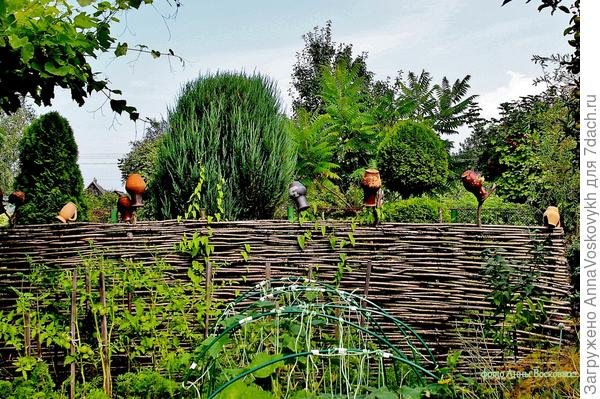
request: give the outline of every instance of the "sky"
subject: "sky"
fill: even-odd
[[[333,23],[333,40],[338,43],[352,43],[355,53],[368,52],[367,64],[377,80],[397,76],[398,71],[429,71],[438,83],[444,75],[452,81],[471,74],[471,94],[476,94],[485,117],[498,116],[497,108],[500,103],[542,91],[543,87],[534,87],[532,81],[542,70],[530,60],[533,54],[546,55],[570,52],[562,33],[568,22],[568,15],[558,12],[553,17],[546,11],[538,14],[536,2],[525,4],[525,0],[514,0],[502,8],[500,0],[264,0],[249,1],[239,0],[204,1],[185,0],[175,16],[164,0],[155,0],[156,5],[124,15],[115,30],[118,40],[129,43],[130,48],[135,44],[145,44],[154,49],[166,51],[171,49],[185,60],[185,65],[165,56],[157,60],[130,52],[129,56],[117,58],[105,53],[90,63],[110,81],[113,87],[122,90],[125,99],[137,108],[143,118],[167,118],[169,108],[174,106],[182,85],[207,72],[232,71],[261,72],[276,81],[289,114],[291,100],[289,93],[292,67],[304,44],[302,35],[331,19]],[[94,178],[106,189],[119,189],[123,186],[116,161],[130,150],[130,142],[143,136],[145,124],[114,114],[101,95],[92,96],[83,107],[78,107],[66,92],[58,92],[52,107],[38,107],[38,115],[55,109],[68,119],[74,131],[79,150],[79,162],[86,186]],[[463,129],[459,135],[443,136],[457,144],[469,135],[468,129]]]

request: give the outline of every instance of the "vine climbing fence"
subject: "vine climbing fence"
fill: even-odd
[[[521,356],[528,354],[528,338],[541,337],[551,345],[571,337],[569,296],[571,284],[561,229],[547,229],[537,226],[513,226],[458,224],[409,224],[385,223],[374,227],[335,222],[304,223],[264,220],[210,223],[191,221],[146,222],[135,224],[86,224],[22,226],[0,232],[0,310],[14,308],[16,299],[12,287],[24,287],[23,275],[29,273],[37,263],[56,269],[75,269],[86,257],[99,255],[118,261],[132,260],[150,263],[159,258],[172,266],[172,279],[189,279],[190,256],[175,249],[183,236],[210,234],[210,245],[215,247],[209,262],[214,266],[206,269],[208,282],[219,288],[209,291],[214,299],[229,301],[264,280],[286,278],[291,276],[306,277],[329,284],[337,284],[343,290],[363,295],[417,332],[435,356],[443,359],[450,350],[462,350],[467,364],[474,353],[463,349],[479,345],[478,327],[468,320],[472,313],[492,310],[487,296],[491,290],[480,274],[484,265],[482,251],[494,249],[518,268],[531,266],[534,251],[542,250],[542,262],[537,261],[535,286],[545,299],[546,320],[530,332],[519,331],[524,345],[519,352]],[[402,340],[393,324],[381,324],[392,341]],[[491,344],[486,351],[500,351]]]

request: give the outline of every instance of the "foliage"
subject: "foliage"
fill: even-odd
[[[179,389],[179,384],[174,381],[163,376],[157,372],[149,370],[143,370],[137,373],[129,372],[118,376],[116,380],[115,389],[115,399],[157,399],[181,397],[175,395]]]
[[[25,192],[26,196],[26,204],[20,207],[18,211],[19,223],[46,223],[56,220],[55,217],[65,203],[71,201],[75,203],[78,209],[78,220],[87,220],[87,209],[83,194],[83,180],[77,161],[78,151],[72,130],[67,120],[54,111],[37,118],[25,131],[19,145],[19,161],[20,171],[15,180],[15,187]]]
[[[59,393],[55,389],[55,385],[49,373],[48,365],[41,360],[31,357],[21,358],[18,361],[27,363],[27,371],[23,373],[24,375],[16,378],[12,381],[0,381],[0,397],[7,399],[62,399],[66,397]]]
[[[198,181],[200,168],[204,167],[206,171],[205,188],[201,206],[209,213],[217,213],[217,186],[224,178],[222,205],[224,219],[246,219],[269,218],[286,193],[292,177],[294,165],[293,144],[285,129],[284,120],[280,110],[280,103],[274,83],[263,76],[228,73],[220,73],[215,75],[207,75],[189,83],[183,88],[176,107],[169,112],[169,129],[159,147],[155,171],[149,189],[156,205],[157,216],[161,218],[172,218],[184,214],[187,200],[195,187],[189,183]]]
[[[0,112],[0,191],[9,192],[13,187],[13,181],[18,172],[18,161],[19,157],[18,144],[23,134],[26,127],[32,122],[35,117],[35,113],[30,105],[23,101],[20,109],[11,115]]]
[[[323,73],[327,71],[331,73],[336,67],[341,66],[354,71],[366,87],[372,79],[372,72],[368,71],[366,64],[367,54],[363,52],[359,56],[353,57],[351,44],[336,44],[332,39],[332,22],[328,20],[323,28],[314,27],[313,31],[303,35],[304,47],[300,52],[296,53],[297,60],[293,67],[292,79],[293,93],[292,91],[293,101],[292,106],[295,114],[301,109],[310,113],[314,112],[323,113],[323,101],[320,95],[321,91],[321,82]]]
[[[493,250],[486,250],[481,254],[485,263],[482,273],[487,283],[491,286],[492,290],[487,296],[494,309],[492,314],[484,317],[484,333],[492,338],[503,350],[502,355],[504,360],[505,351],[509,350],[517,360],[518,352],[518,331],[531,331],[536,323],[544,321],[546,317],[544,306],[545,298],[539,296],[539,289],[535,284],[540,275],[535,266],[544,262],[543,243],[537,243],[536,247],[533,252],[531,261],[527,266],[523,265],[518,266],[508,262],[502,254]]]
[[[564,120],[567,110],[561,98],[552,90],[541,95],[524,97],[517,101],[500,105],[502,112],[499,120],[485,121],[478,124],[474,134],[461,149],[462,165],[481,169],[486,177],[497,182],[497,194],[513,202],[526,202],[540,209],[544,209],[549,205],[558,206],[563,216],[563,225],[567,232],[578,231],[579,169],[577,165],[577,144],[575,139],[566,135]]]
[[[55,87],[61,87],[69,90],[74,101],[82,105],[88,95],[94,92],[103,93],[110,101],[111,109],[118,113],[127,112],[133,121],[139,116],[135,108],[128,105],[125,100],[112,98],[122,92],[109,87],[109,79],[102,79],[89,63],[87,59],[96,57],[100,54],[113,50],[116,57],[125,56],[129,50],[150,54],[155,58],[161,56],[161,52],[148,49],[144,44],[130,49],[126,42],[118,42],[111,30],[111,24],[119,21],[118,17],[127,11],[138,8],[143,4],[152,4],[153,0],[126,0],[110,1],[78,0],[76,5],[67,0],[38,0],[34,1],[1,1],[0,6],[0,57],[2,65],[0,69],[0,108],[9,114],[21,107],[20,96],[30,96],[36,104],[50,105],[54,95]],[[180,2],[175,0],[175,5],[179,8]],[[168,55],[174,55],[171,49]]]
[[[439,210],[441,206],[440,202],[434,199],[426,197],[413,197],[404,200],[400,200],[384,203],[383,208],[383,213],[385,216],[385,221],[409,223],[435,223],[439,222]]]
[[[88,211],[88,221],[94,223],[105,223],[109,221],[112,211],[116,206],[118,195],[113,192],[107,192],[99,196],[87,192],[84,192],[84,197]]]
[[[462,79],[458,79],[451,85],[447,78],[443,77],[440,84],[431,85],[432,79],[431,75],[424,70],[418,75],[411,71],[403,79],[401,71],[396,79],[396,103],[394,113],[401,118],[422,122],[430,126],[437,132],[441,134],[447,134],[458,133],[457,129],[466,124],[474,117],[471,107],[474,103],[476,96],[472,95],[465,97],[470,87],[470,74]]]
[[[124,182],[131,173],[139,173],[147,183],[152,176],[153,168],[156,160],[159,142],[161,137],[166,131],[168,127],[167,123],[163,120],[159,121],[150,119],[142,139],[131,142],[131,150],[122,158],[118,159],[118,166],[121,172],[121,177]]]
[[[432,129],[420,123],[409,121],[403,121],[395,125],[380,147],[377,163],[385,186],[389,189],[397,192],[404,197],[420,194],[445,184],[448,176],[448,155],[445,144]]]
[[[338,149],[338,143],[336,143],[336,136],[327,127],[331,120],[331,116],[327,114],[310,113],[302,108],[298,110],[295,118],[289,121],[288,126],[288,130],[294,142],[297,158],[295,176],[306,184],[315,179],[332,180],[338,180],[339,176],[336,172],[340,166],[332,161]]]

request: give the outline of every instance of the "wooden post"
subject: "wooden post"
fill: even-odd
[[[476,218],[477,216],[477,226],[480,227],[481,227],[482,223],[481,215],[481,211],[483,203],[484,202],[478,202],[477,213]]]
[[[71,302],[71,320],[70,331],[71,335],[70,352],[71,356],[74,357],[76,353],[76,348],[75,344],[76,336],[77,310],[77,271],[75,268],[73,271],[72,283]],[[76,368],[76,364],[73,360],[70,365],[70,399],[75,399]]]
[[[24,336],[25,354],[27,356],[31,356],[31,323],[29,311],[25,311],[23,315]]]
[[[206,277],[205,281],[206,301],[206,307],[204,320],[205,326],[204,337],[207,338],[209,330],[209,309],[211,304],[212,298],[211,292],[212,290],[212,266],[210,261],[206,261]]]
[[[440,206],[440,208],[438,208],[438,221],[439,223],[443,223],[443,210]]]
[[[365,298],[367,298],[369,290],[370,280],[372,272],[372,263],[370,259],[367,263],[366,275],[364,291],[363,294]]]
[[[106,301],[105,282],[104,273],[100,271],[99,280],[100,304],[103,311],[101,322],[101,357],[103,373],[103,389],[106,395],[110,398],[112,397],[112,386],[108,342],[108,333],[106,311]]]
[[[271,264],[270,262],[266,262],[265,269],[265,280],[271,280]]]

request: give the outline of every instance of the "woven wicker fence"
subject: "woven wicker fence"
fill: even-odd
[[[550,230],[540,227],[486,226],[478,227],[468,224],[383,224],[376,227],[357,226],[353,231],[348,223],[327,223],[328,233],[324,236],[309,223],[303,224],[269,220],[213,223],[211,243],[216,247],[211,261],[219,265],[214,276],[215,284],[229,279],[235,283],[218,289],[215,295],[224,300],[233,299],[235,294],[267,278],[311,275],[325,282],[332,282],[341,251],[347,254],[347,262],[353,271],[343,274],[341,289],[363,293],[419,332],[437,356],[443,359],[449,350],[463,349],[463,358],[476,355],[464,348],[478,348],[481,342],[472,325],[464,321],[470,311],[491,309],[486,296],[490,291],[480,274],[482,267],[481,252],[487,248],[501,249],[509,261],[527,265],[531,260],[534,243],[542,243],[545,249],[544,264],[539,266],[537,284],[547,299],[545,307],[549,317],[546,323],[530,333],[522,333],[522,343],[539,336],[551,344],[559,343],[559,325],[569,319],[570,277],[564,251],[562,229]],[[158,257],[164,259],[177,270],[173,278],[185,278],[190,259],[174,249],[184,233],[206,233],[206,223],[166,221],[130,224],[86,224],[23,226],[0,232],[0,309],[12,308],[15,298],[9,288],[21,284],[22,278],[17,274],[29,272],[32,263],[61,268],[75,268],[84,256],[100,253],[110,258],[150,262]],[[347,242],[342,250],[330,248],[329,234]],[[312,239],[306,241],[302,250],[298,243],[298,237],[312,230]],[[247,243],[252,250],[247,262],[240,255]],[[349,232],[354,237],[355,245],[349,243]],[[487,351],[498,350],[489,345]],[[526,344],[521,353],[528,353]]]

